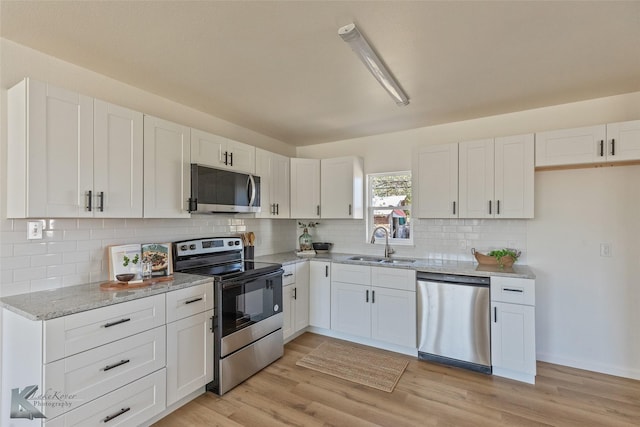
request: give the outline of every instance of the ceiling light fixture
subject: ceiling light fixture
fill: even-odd
[[[366,40],[356,27],[354,23],[339,28],[338,33],[340,36],[351,48],[358,56],[375,78],[391,96],[399,106],[404,106],[409,104],[409,99],[397,82]]]

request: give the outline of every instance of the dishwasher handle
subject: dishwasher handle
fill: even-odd
[[[419,272],[417,274],[417,281],[425,281],[443,283],[447,283],[474,286],[490,286],[490,277],[461,275],[441,273]]]

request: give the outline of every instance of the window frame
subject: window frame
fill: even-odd
[[[365,238],[367,243],[371,243],[370,241],[374,228],[374,211],[387,209],[391,210],[395,207],[376,207],[372,206],[373,192],[372,177],[387,176],[409,176],[409,181],[412,185],[412,174],[411,170],[406,170],[402,171],[370,173],[366,174],[367,195],[366,208],[367,215],[366,217]],[[409,229],[409,238],[395,238],[389,237],[389,244],[401,246],[414,246],[414,229],[413,222],[414,218],[413,213],[412,204],[402,206],[402,210],[410,211],[410,220],[408,221]],[[376,238],[375,245],[385,245],[385,238]],[[411,197],[413,200],[413,187],[411,187]]]

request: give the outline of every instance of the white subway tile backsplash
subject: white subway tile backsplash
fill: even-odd
[[[63,254],[58,253],[55,254],[34,255],[30,257],[31,261],[31,266],[34,267],[57,265],[62,263]]]
[[[14,269],[13,274],[13,281],[23,281],[30,280],[42,279],[46,278],[46,267],[42,266],[41,267],[31,268],[26,268]]]
[[[43,232],[43,236],[45,240],[50,241],[62,241],[64,237],[64,231],[62,230],[44,230]],[[25,231],[25,235],[26,237],[26,233]]]
[[[47,266],[47,277],[59,277],[72,275],[77,273],[76,270],[76,264],[61,264],[57,265]]]
[[[90,253],[87,251],[78,252],[67,252],[63,254],[63,263],[67,264],[72,263],[81,263],[90,261]]]
[[[13,245],[13,252],[14,256],[25,256],[38,255],[47,253],[47,243],[41,242],[43,243],[25,243],[17,244]]]
[[[47,242],[47,253],[61,253],[73,251],[77,250],[78,243],[75,241],[64,241],[60,242]]]
[[[13,256],[14,250],[14,245],[10,244],[6,244],[2,243],[4,244],[0,244],[0,257],[8,257]]]
[[[73,229],[68,230],[64,230],[63,240],[67,240],[71,241],[72,240],[76,241],[81,240],[91,240],[91,232],[89,229],[83,230]]]
[[[43,279],[31,280],[31,292],[40,291],[54,289],[62,287],[62,277],[49,277]]]
[[[49,230],[73,230],[78,228],[78,219],[51,219],[47,221],[45,228]]]

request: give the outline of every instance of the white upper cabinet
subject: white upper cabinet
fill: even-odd
[[[536,167],[560,166],[582,164],[591,164],[605,162],[616,162],[640,160],[640,120],[570,129],[566,129],[536,133],[536,159],[535,163]]]
[[[323,159],[321,162],[321,195],[320,214],[322,218],[341,218],[362,219],[364,214],[363,198],[364,186],[363,159],[356,157],[340,157],[342,158]]]
[[[104,217],[141,218],[143,213],[143,114],[138,112],[104,102],[96,99],[94,105],[94,190],[98,202],[94,217]]]
[[[142,114],[73,92],[27,78],[8,91],[8,185],[7,212],[9,217],[142,217]]]
[[[521,135],[459,143],[459,190],[460,218],[532,218],[534,214],[534,138],[532,134]]]
[[[434,145],[421,148],[414,152],[412,173],[414,193],[417,194],[417,216],[421,218],[454,218],[458,217],[459,206],[458,201],[458,143]]]
[[[255,215],[260,218],[290,218],[290,158],[263,150],[256,147],[256,175],[260,177],[261,193],[261,212]]]
[[[190,128],[151,116],[144,116],[144,218],[189,218],[190,214],[187,210],[187,202],[190,195]]]
[[[320,218],[321,209],[320,202],[320,159],[315,159],[290,158],[290,214],[291,218],[306,219],[311,219]]]
[[[233,170],[252,174],[255,173],[255,147],[223,137],[195,129],[191,129],[191,162],[206,166],[223,169]]]

